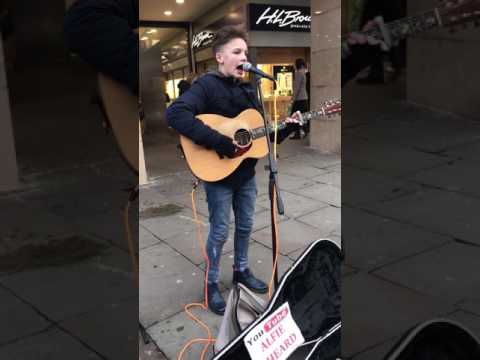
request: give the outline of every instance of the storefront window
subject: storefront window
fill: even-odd
[[[266,112],[271,120],[279,120],[285,118],[289,113],[289,109],[291,104],[293,89],[293,77],[294,69],[291,64],[259,64],[258,67],[262,71],[271,75],[276,79],[276,88],[274,88],[274,83],[267,80],[262,80],[262,87],[265,103]]]

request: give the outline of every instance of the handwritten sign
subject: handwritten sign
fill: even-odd
[[[251,358],[255,360],[285,360],[305,341],[295,321],[292,316],[288,302],[287,302],[251,330],[249,335],[244,338],[244,342]]]

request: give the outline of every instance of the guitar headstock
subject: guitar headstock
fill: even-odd
[[[473,22],[477,26],[480,22],[480,0],[456,0],[454,1],[441,1],[444,5],[438,9],[438,15],[441,20],[441,25],[444,27],[452,27],[456,25],[463,24],[465,25],[469,22]]]
[[[331,115],[341,114],[341,100],[329,100],[323,103],[322,110],[323,114],[327,116],[333,116]]]

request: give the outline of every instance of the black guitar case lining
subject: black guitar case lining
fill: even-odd
[[[341,270],[341,252],[339,246],[331,240],[324,239],[313,242],[303,253],[283,276],[266,309],[261,316],[251,324],[215,356],[213,360],[242,360],[251,359],[244,342],[245,338],[253,328],[287,301],[291,310],[292,316],[299,328],[305,340],[306,345],[298,348],[288,359],[307,359],[304,353],[310,354],[310,359],[318,358],[317,354],[322,354],[321,359],[328,360],[340,357],[341,302],[341,288],[340,284]]]

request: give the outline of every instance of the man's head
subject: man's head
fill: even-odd
[[[305,60],[301,58],[297,58],[295,62],[295,66],[297,70],[306,69],[307,67]]]
[[[218,65],[218,70],[226,76],[232,76],[239,79],[243,77],[244,72],[237,67],[246,62],[248,53],[247,37],[245,32],[235,27],[229,26],[217,31],[213,44],[213,52]]]

